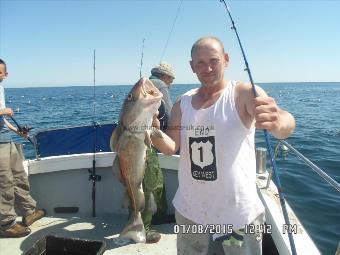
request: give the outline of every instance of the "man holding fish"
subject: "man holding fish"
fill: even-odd
[[[173,202],[176,212],[177,232],[177,254],[211,254],[211,246],[221,245],[225,254],[261,254],[262,233],[244,233],[245,226],[249,224],[262,225],[264,221],[264,208],[257,194],[256,187],[256,167],[254,145],[255,128],[266,129],[279,139],[287,138],[293,131],[295,127],[295,121],[292,115],[278,107],[274,99],[268,96],[262,88],[256,86],[258,97],[254,98],[251,85],[236,81],[229,80],[224,77],[224,69],[228,66],[229,56],[224,50],[223,44],[217,37],[204,37],[197,40],[192,47],[190,64],[193,71],[201,83],[200,87],[189,91],[181,96],[173,106],[166,134],[158,130],[151,133],[152,144],[159,150],[167,155],[173,155],[180,147],[179,180],[179,186]],[[207,229],[198,233],[191,233],[189,227],[196,224],[199,229]],[[157,118],[153,122],[157,127]],[[210,226],[212,228],[201,228],[199,227]]]

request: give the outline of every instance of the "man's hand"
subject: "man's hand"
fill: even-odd
[[[254,110],[255,116],[255,127],[261,129],[265,129],[271,132],[275,132],[279,130],[280,128],[280,109],[277,105],[274,99],[270,97],[256,97],[257,98],[254,98],[255,112]]]
[[[279,108],[274,99],[270,97],[264,96],[260,96],[253,99],[254,105],[255,127],[261,129],[265,129],[272,133],[277,139],[286,139],[293,131],[295,127],[295,119],[290,113]]]
[[[13,110],[10,108],[5,108],[1,110],[3,116],[4,115],[8,116],[10,116],[8,117],[13,116]]]
[[[28,131],[17,131],[16,133],[20,136],[24,138],[27,138],[28,136]]]

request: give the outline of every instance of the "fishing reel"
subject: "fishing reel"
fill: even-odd
[[[18,132],[26,134],[31,130],[34,128],[27,126],[29,125],[25,125],[21,126],[11,115],[10,117],[17,127],[18,131]]]
[[[18,131],[21,133],[30,133],[28,132],[34,128],[27,126],[29,125],[26,125],[18,127]]]

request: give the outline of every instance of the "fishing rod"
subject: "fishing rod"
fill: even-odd
[[[273,175],[277,186],[280,201],[282,209],[285,222],[286,225],[290,226],[290,223],[286,206],[284,195],[279,177],[277,172],[277,168],[276,163],[274,159],[273,151],[271,147],[270,142],[269,135],[266,129],[263,130],[265,138],[265,139],[271,162]],[[243,57],[248,75],[252,86],[252,90],[255,98],[258,96],[253,80],[249,66],[240,39],[236,28],[235,23],[231,15],[231,13],[225,1],[226,0],[220,0],[218,1],[223,2],[228,14],[231,21],[232,25],[231,29],[235,32]],[[296,255],[296,249],[292,233],[288,231],[288,235],[291,248],[292,255]]]
[[[95,92],[96,78],[95,54],[95,50],[94,49],[93,56],[93,106],[93,122],[92,122],[94,130],[93,135],[94,133],[93,142],[93,155],[92,166],[92,170],[88,169],[89,174],[89,181],[92,181],[92,216],[96,218],[96,182],[102,181],[101,180],[101,176],[96,174],[96,145],[97,131],[98,125],[95,120],[96,112],[95,103],[96,105],[96,96]]]

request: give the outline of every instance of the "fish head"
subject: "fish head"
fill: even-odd
[[[153,115],[154,116],[158,110],[158,109],[161,104],[162,94],[154,85],[149,79],[145,78],[141,78],[133,87],[127,96],[124,102],[121,112],[120,117],[120,121],[124,127],[132,132],[138,132],[145,131],[151,127]]]

